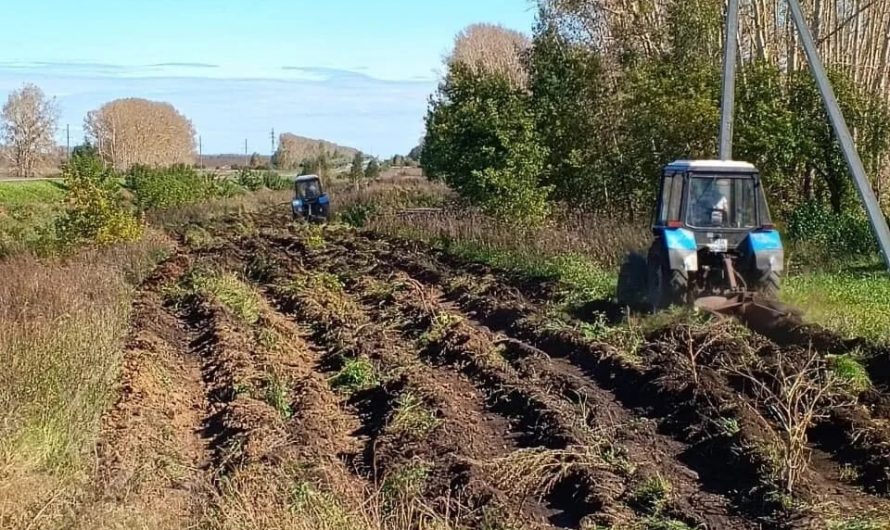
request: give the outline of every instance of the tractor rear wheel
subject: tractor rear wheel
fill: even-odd
[[[762,294],[771,299],[777,299],[781,288],[781,277],[777,272],[771,271],[764,275],[759,283],[758,289]]]
[[[620,270],[616,293],[617,303],[623,307],[629,307],[633,309],[645,309],[647,293],[647,261],[645,256],[637,252],[633,252],[628,255],[622,265]]]
[[[684,305],[688,299],[689,278],[686,272],[671,268],[665,252],[660,247],[660,243],[656,242],[650,251],[648,264],[649,274],[649,301],[652,311],[656,312],[667,308],[673,305]]]

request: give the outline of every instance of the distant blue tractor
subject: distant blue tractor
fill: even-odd
[[[645,260],[640,256],[625,263],[619,283],[619,301],[631,305],[628,293],[645,285],[644,294],[650,307],[656,311],[674,305],[695,305],[714,312],[729,313],[752,301],[756,293],[773,299],[778,292],[784,265],[784,252],[781,238],[772,223],[757,169],[749,163],[729,161],[681,161],[671,163],[663,169],[652,230],[655,237]]]
[[[330,200],[327,194],[324,193],[320,179],[317,175],[307,175],[298,177],[295,181],[295,196],[292,202],[292,209],[294,220],[303,220],[311,222],[327,222],[330,217],[331,209]]]

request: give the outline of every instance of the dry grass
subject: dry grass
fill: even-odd
[[[86,251],[64,261],[44,261],[25,255],[0,261],[0,347],[0,407],[0,526],[25,527],[37,511],[51,509],[52,501],[59,501],[67,495],[66,484],[84,470],[97,438],[101,416],[112,398],[112,391],[119,372],[121,344],[127,332],[133,288],[169,248],[168,239],[151,232],[143,241],[100,251]]]
[[[563,214],[552,218],[543,227],[522,229],[512,223],[499,221],[474,211],[433,212],[414,215],[400,215],[384,216],[373,219],[368,227],[384,233],[418,238],[427,241],[445,240],[461,242],[513,253],[551,257],[569,254],[580,256],[601,267],[617,269],[629,252],[647,247],[651,239],[651,235],[646,227],[587,214]]]

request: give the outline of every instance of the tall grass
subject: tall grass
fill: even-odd
[[[23,527],[28,518],[67,491],[66,484],[87,467],[98,435],[102,414],[113,399],[114,387],[120,369],[122,342],[126,335],[134,288],[169,249],[168,239],[153,231],[140,241],[99,251],[86,251],[66,260],[43,261],[24,254],[0,262],[0,436],[0,526]]]
[[[614,294],[618,269],[628,253],[648,246],[651,236],[644,227],[583,214],[565,214],[551,219],[545,225],[538,227],[522,227],[472,211],[444,210],[440,212],[425,212],[418,214],[376,216],[368,224],[368,228],[384,234],[420,240],[471,261],[479,262],[528,278],[557,281],[567,288],[566,301],[576,303],[611,298]]]

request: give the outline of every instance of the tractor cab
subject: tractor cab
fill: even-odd
[[[652,230],[655,237],[648,256],[648,299],[655,310],[672,304],[691,303],[703,298],[751,292],[764,292],[774,296],[778,290],[784,262],[782,241],[772,222],[758,172],[750,163],[731,161],[692,161],[680,160],[670,164],[663,169]]]
[[[295,220],[321,221],[328,221],[330,212],[330,201],[328,196],[324,193],[320,178],[316,175],[307,175],[298,177],[295,181],[295,194],[292,204],[293,215]]]

